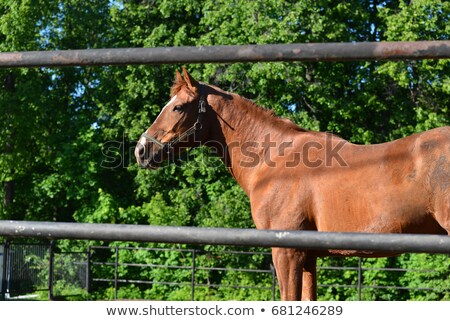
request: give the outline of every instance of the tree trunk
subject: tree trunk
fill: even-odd
[[[3,182],[4,194],[3,202],[3,206],[6,208],[10,206],[13,202],[14,198],[15,184],[13,180]],[[15,91],[14,74],[11,72],[6,75],[4,84],[5,84],[6,89],[9,94],[13,95],[14,91]],[[12,139],[5,144],[5,148],[4,153],[8,154],[12,152],[13,148],[13,144]]]

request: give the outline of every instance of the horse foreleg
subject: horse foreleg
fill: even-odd
[[[286,301],[298,301],[302,299],[302,275],[306,257],[306,252],[295,249],[273,248],[272,253],[273,262],[275,267],[280,288],[281,300]]]
[[[316,265],[316,257],[307,254],[305,261],[303,269],[302,286],[302,301],[313,301],[317,300],[317,288]]]

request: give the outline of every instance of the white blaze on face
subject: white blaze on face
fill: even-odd
[[[166,108],[167,107],[170,105],[176,100],[177,96],[178,95],[174,95],[171,99],[163,108],[158,116],[155,120],[154,123],[155,123],[164,111]]]
[[[173,103],[176,100],[177,96],[178,95],[174,95],[170,100],[163,108],[157,118],[155,119],[154,123],[155,123],[167,107]],[[146,138],[142,136],[139,141],[140,144],[145,147],[147,143],[147,139]]]

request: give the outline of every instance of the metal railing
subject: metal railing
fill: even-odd
[[[195,248],[154,248],[119,246],[88,246],[86,251],[73,253],[55,251],[55,247],[48,244],[28,244],[8,242],[6,254],[7,259],[5,299],[26,298],[21,295],[41,291],[48,291],[48,299],[63,299],[85,293],[81,298],[86,299],[95,294],[113,291],[113,296],[108,299],[156,299],[150,293],[139,297],[127,297],[127,291],[120,292],[131,284],[147,290],[156,287],[170,287],[169,293],[183,289],[177,299],[188,300],[204,299],[206,291],[213,296],[217,293],[247,291],[244,293],[256,293],[267,300],[278,300],[279,291],[276,275],[271,263],[271,253],[266,251],[207,250]],[[445,297],[450,291],[450,275],[442,280],[444,287],[436,288],[432,286],[413,286],[398,284],[398,279],[407,273],[414,273],[422,277],[428,277],[438,271],[428,268],[414,268],[416,269],[376,267],[365,259],[359,258],[350,263],[346,258],[335,259],[331,263],[320,259],[318,263],[318,273],[319,291],[338,291],[347,290],[346,299],[357,300],[364,300],[381,297],[387,291],[406,294],[413,293],[433,294],[439,297]],[[394,274],[392,283],[364,278],[366,273]],[[258,255],[265,263],[257,268],[248,263]],[[69,285],[78,290],[73,294],[69,291],[61,292],[61,285],[65,287]],[[159,258],[175,257],[177,259],[158,262],[158,259],[148,260],[152,257]],[[258,280],[258,282],[241,284],[239,279]],[[247,262],[239,264],[230,264],[230,261]],[[331,279],[329,273],[334,273]],[[162,279],[158,275],[165,275]],[[25,254],[19,257],[19,253]]]
[[[241,289],[251,289],[268,293],[266,297],[272,300],[278,299],[279,288],[274,268],[270,263],[266,269],[256,269],[237,267],[229,267],[219,266],[214,260],[217,255],[224,256],[228,255],[241,256],[264,255],[270,260],[271,252],[237,251],[222,251],[218,252],[195,249],[180,249],[152,248],[95,246],[90,249],[94,252],[100,250],[114,252],[109,262],[92,261],[91,264],[95,266],[109,266],[114,268],[109,277],[97,278],[93,276],[92,283],[107,283],[114,288],[114,299],[128,299],[118,295],[119,287],[134,284],[146,284],[150,286],[166,285],[175,288],[185,287],[190,289],[190,296],[182,299],[189,300],[196,300],[196,290],[203,287],[218,289],[222,288]],[[354,290],[353,299],[362,300],[364,291],[369,292],[374,295],[383,290],[433,292],[450,292],[450,282],[448,288],[438,289],[431,287],[411,287],[394,284],[382,285],[365,283],[364,276],[365,272],[375,271],[400,275],[407,273],[417,273],[425,276],[436,271],[429,269],[381,268],[369,266],[365,259],[359,258],[355,266],[343,266],[327,265],[319,259],[318,271],[338,271],[344,273],[353,272],[358,275],[354,277],[355,282],[350,284],[334,283],[326,283],[319,277],[319,288],[345,288]],[[160,252],[175,252],[189,254],[188,264],[181,265],[159,264],[149,264],[125,262],[119,262],[120,253],[137,251]],[[196,272],[202,272],[213,273],[217,271],[227,273],[248,274],[257,273],[265,275],[266,281],[264,285],[218,284],[202,282],[196,278]],[[119,276],[119,268],[134,267],[169,271],[186,270],[191,276],[189,281],[161,281],[126,278],[127,273],[122,271],[123,275]],[[195,258],[201,255],[210,255],[212,266],[199,265]],[[346,258],[340,258],[341,264],[345,262]],[[443,280],[443,282],[449,282],[450,280]],[[91,253],[91,258],[96,256]]]
[[[261,230],[251,229],[157,226],[122,224],[77,223],[10,221],[0,220],[0,236],[11,237],[23,237],[47,239],[67,239],[113,241],[156,242],[165,243],[222,245],[272,247],[298,248],[316,250],[326,250],[335,249],[401,253],[406,252],[450,254],[450,237],[446,235],[394,234],[322,232],[310,231]]]
[[[385,42],[325,43],[287,44],[245,45],[200,46],[141,48],[118,48],[45,51],[11,52],[0,53],[0,68],[13,67],[50,67],[73,66],[108,65],[155,64],[200,63],[266,62],[281,61],[359,61],[364,60],[443,59],[450,58],[450,41],[442,40],[440,41]]]
[[[95,258],[94,252],[100,250],[110,251],[114,249],[114,262],[103,262],[92,260],[91,266],[109,266],[114,267],[114,272],[107,278],[97,278],[92,274],[92,283],[101,282],[106,282],[114,285],[114,299],[118,299],[118,290],[121,284],[146,284],[151,286],[166,285],[174,287],[186,287],[190,288],[190,296],[183,299],[196,300],[196,289],[203,288],[210,288],[251,289],[255,289],[259,291],[266,291],[271,293],[271,299],[275,300],[278,289],[275,271],[271,263],[267,269],[261,269],[237,267],[229,267],[219,266],[214,259],[219,253],[222,256],[238,256],[261,255],[270,258],[272,253],[266,252],[242,251],[227,250],[218,252],[195,249],[142,248],[138,247],[124,247],[116,246],[113,248],[108,246],[94,246],[89,249],[91,252],[90,258]],[[188,254],[188,261],[183,265],[179,265],[123,262],[119,262],[120,253],[127,251],[164,252],[174,252]],[[118,272],[120,267],[136,267],[149,269],[170,270],[184,270],[190,273],[184,281],[162,281],[135,279],[120,277]],[[259,285],[226,284],[206,282],[201,282],[197,276],[198,272],[212,273],[217,272],[246,274],[253,273],[267,275],[271,284]],[[198,259],[198,255],[210,256],[212,261],[209,266],[199,264]]]

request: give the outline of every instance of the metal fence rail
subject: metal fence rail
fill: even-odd
[[[237,296],[240,291],[258,291],[263,299],[278,300],[278,284],[273,266],[269,262],[258,269],[248,265],[249,257],[260,256],[270,259],[271,253],[266,251],[236,250],[208,250],[196,248],[156,247],[152,248],[109,245],[111,246],[87,246],[87,250],[79,252],[61,252],[48,244],[17,243],[13,241],[6,243],[9,250],[6,286],[0,300],[35,299],[41,291],[47,291],[49,300],[70,298],[87,299],[92,295],[108,289],[115,294],[108,299],[130,299],[126,290],[130,285],[146,289],[169,286],[175,291],[181,291],[182,298],[193,300],[202,299],[206,293],[212,294],[233,291]],[[344,257],[330,262],[319,260],[318,264],[319,278],[319,286],[324,292],[330,289],[345,289],[350,300],[366,300],[372,298],[381,298],[390,291],[397,293],[444,296],[450,289],[446,287],[436,287],[429,283],[425,286],[399,284],[398,278],[407,273],[415,273],[424,277],[439,271],[431,269],[410,269],[382,267],[373,267],[369,261],[359,258],[358,262],[344,265]],[[26,287],[18,287],[13,281],[22,270],[28,275],[33,273],[37,268],[39,275]],[[370,278],[366,280],[366,272],[382,271],[394,276],[397,281],[379,283]],[[170,258],[162,264],[153,264],[148,257]],[[333,271],[334,278],[328,283],[321,272]],[[138,291],[141,299],[150,299],[158,293],[151,294]],[[39,248],[40,255],[36,256],[36,251],[21,251],[33,247]],[[241,276],[257,282],[240,283]],[[225,278],[229,281],[222,282],[218,279],[211,283],[213,277]],[[17,259],[10,254],[20,252],[24,254]],[[54,256],[53,269],[49,268],[51,256]],[[230,272],[236,280],[231,282],[227,276]],[[166,278],[158,278],[161,272],[167,274]],[[230,264],[229,257],[238,258]],[[169,276],[173,273],[173,279]]]
[[[152,242],[190,244],[230,245],[243,246],[300,248],[318,250],[338,249],[368,251],[397,252],[414,252],[439,253],[446,254],[450,253],[450,237],[441,235],[391,234],[345,233],[305,231],[264,230],[246,229],[157,226],[114,224],[69,223],[51,222],[13,221],[0,220],[0,236],[13,237],[25,237],[49,239],[67,239],[90,240]]]
[[[198,256],[206,254],[213,255],[217,252],[191,248],[190,249],[162,248],[150,248],[119,246],[89,246],[90,256],[92,260],[90,264],[94,267],[108,267],[115,268],[110,270],[109,277],[97,278],[93,272],[92,283],[108,283],[113,285],[114,289],[114,299],[119,299],[118,294],[118,290],[121,285],[130,284],[146,284],[152,286],[168,285],[174,287],[186,287],[191,289],[189,300],[196,300],[195,290],[201,288],[211,288],[256,289],[260,291],[268,291],[271,295],[272,300],[275,300],[277,282],[275,271],[272,266],[266,269],[255,269],[217,265],[213,258],[209,259],[215,262],[212,266],[201,265],[197,261]],[[210,273],[219,271],[225,273],[232,272],[236,273],[257,274],[265,274],[271,276],[271,282],[270,286],[266,285],[221,284],[207,283],[200,281],[196,276],[198,272]],[[130,252],[136,251],[159,253],[164,252],[178,253],[186,255],[186,262],[181,265],[174,264],[130,263],[119,262],[119,253]],[[165,270],[178,271],[183,270],[187,272],[183,280],[167,281],[147,279],[145,280],[133,278],[129,278],[126,273],[119,278],[118,273],[119,267],[126,268],[141,268],[153,270]],[[219,255],[232,256],[242,256],[261,255],[270,257],[271,253],[267,252],[241,251],[222,250]],[[108,261],[100,261],[96,260],[97,252],[102,251],[107,251],[112,252],[113,248],[115,255]]]
[[[0,68],[11,67],[49,67],[105,65],[156,64],[201,63],[267,62],[272,61],[352,61],[367,60],[438,59],[450,58],[450,41],[391,42],[328,43],[284,44],[248,45],[167,47],[147,48],[124,48],[73,50],[14,52],[0,53]]]

